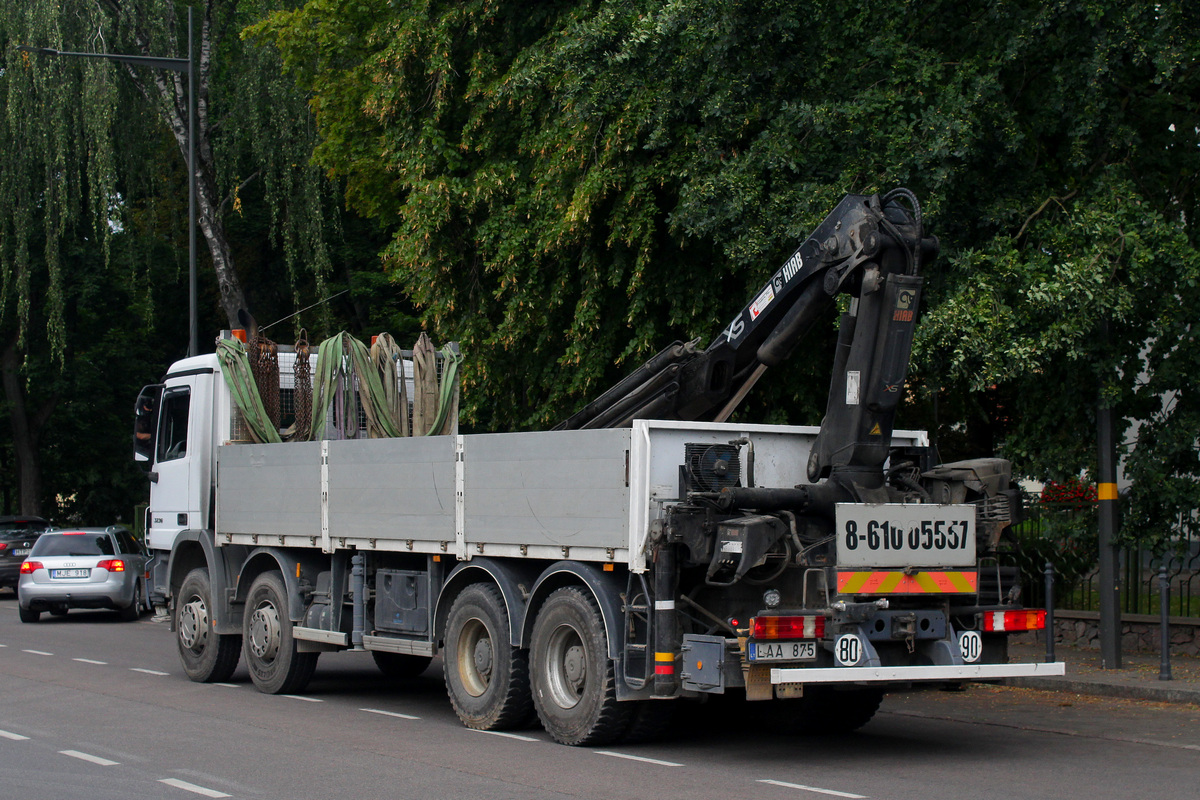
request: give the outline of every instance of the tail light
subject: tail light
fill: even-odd
[[[40,562],[32,561],[23,561],[20,567],[20,574],[31,574],[39,569],[43,569],[44,565]]]
[[[772,639],[823,638],[825,631],[826,616],[761,616],[751,619],[751,637],[757,639]]]
[[[987,632],[1013,632],[1018,631],[1041,630],[1045,628],[1046,611],[1041,609],[1028,610],[986,612],[982,614],[982,629]]]
[[[125,562],[121,559],[107,559],[100,561],[97,565],[98,568],[106,569],[110,572],[125,572]]]

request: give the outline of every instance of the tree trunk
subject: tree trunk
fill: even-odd
[[[17,350],[18,336],[14,334],[0,355],[0,380],[8,406],[13,443],[17,489],[17,514],[41,515],[42,474],[38,444],[41,432],[48,420],[56,404],[56,398],[52,397],[31,416],[27,408],[26,397],[20,372],[23,357]]]
[[[238,327],[238,311],[247,306],[235,267],[231,248],[220,217],[221,203],[218,196],[208,113],[208,82],[211,71],[212,35],[212,0],[206,0],[200,22],[194,67],[195,107],[195,171],[197,224],[208,246],[220,293],[221,303],[231,329]],[[170,128],[186,164],[188,156],[188,78],[186,74],[161,70],[153,71],[153,93],[133,67],[126,68],[140,92]],[[150,55],[148,40],[141,32],[136,32],[135,37],[143,54]]]

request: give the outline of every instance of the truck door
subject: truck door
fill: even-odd
[[[198,508],[192,509],[192,476],[193,465],[189,453],[192,448],[189,435],[192,400],[192,386],[186,385],[166,388],[163,392],[159,407],[153,471],[157,474],[151,481],[149,545],[152,549],[170,550],[178,532],[192,526],[191,514],[198,514]],[[203,520],[196,519],[195,526],[203,525]]]

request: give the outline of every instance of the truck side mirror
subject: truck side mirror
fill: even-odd
[[[163,384],[147,385],[140,392],[135,406],[134,449],[134,460],[145,469],[149,469],[153,458],[158,419],[159,402],[163,388]]]

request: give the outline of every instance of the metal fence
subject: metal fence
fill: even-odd
[[[1055,607],[1059,609],[1097,611],[1100,603],[1096,513],[1094,504],[1053,504],[1033,503],[1027,510],[1027,517],[1015,531],[1020,547],[1017,557],[1022,576],[1024,605],[1037,608],[1045,603],[1044,573],[1047,560],[1053,565],[1055,576]],[[1161,614],[1160,568],[1166,565],[1170,588],[1168,613],[1172,616],[1200,618],[1200,538],[1179,539],[1171,552],[1160,555],[1142,548],[1124,548],[1119,551],[1120,579],[1120,601],[1122,614]]]

